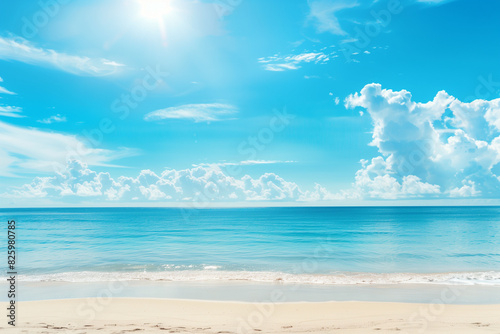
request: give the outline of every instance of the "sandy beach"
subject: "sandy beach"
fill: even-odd
[[[129,298],[98,299],[97,298],[20,302],[17,306],[17,327],[8,326],[5,320],[0,326],[0,332],[5,333],[125,333],[131,332],[164,333],[327,333],[333,332],[346,333],[394,333],[500,333],[500,305],[453,305],[398,303],[354,302],[289,303],[256,303],[155,299]],[[1,306],[4,310],[7,305],[4,301]]]

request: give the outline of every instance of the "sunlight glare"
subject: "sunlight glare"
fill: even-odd
[[[171,11],[170,0],[138,0],[141,7],[141,15],[147,18],[156,19],[160,19],[166,15]]]

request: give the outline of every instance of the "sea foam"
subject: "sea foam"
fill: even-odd
[[[444,273],[355,273],[339,272],[328,274],[298,274],[279,272],[247,271],[227,271],[217,270],[217,266],[206,266],[206,270],[155,271],[105,272],[84,271],[34,275],[20,275],[18,280],[26,282],[95,282],[118,281],[168,281],[172,282],[217,281],[223,282],[238,281],[291,284],[341,285],[383,285],[406,284],[435,284],[458,285],[481,285],[500,286],[500,272],[466,272]]]

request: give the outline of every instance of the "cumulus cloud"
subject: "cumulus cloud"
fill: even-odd
[[[343,192],[344,197],[355,199],[371,198],[376,199],[395,199],[430,196],[440,194],[440,189],[439,185],[435,185],[424,182],[418,177],[414,175],[406,175],[398,179],[394,174],[390,166],[383,157],[376,157],[370,161],[366,160],[362,160],[362,168],[356,172],[354,188]]]
[[[154,121],[166,119],[190,119],[196,122],[211,121],[215,121],[228,120],[227,116],[238,112],[237,108],[231,105],[219,103],[212,103],[208,104],[189,104],[176,107],[171,107],[154,111],[145,115],[144,119],[147,121]]]
[[[381,155],[369,161],[363,160],[361,169],[357,172],[353,189],[345,192],[346,196],[377,198],[425,197],[438,195],[456,197],[479,196],[498,196],[500,192],[500,181],[494,170],[500,160],[500,98],[491,101],[479,100],[468,103],[464,103],[442,91],[438,93],[432,101],[425,103],[419,103],[412,101],[411,93],[405,90],[395,91],[384,89],[378,84],[368,84],[361,91],[346,98],[345,103],[347,108],[363,107],[367,112],[373,121],[372,145],[378,148]]]
[[[98,59],[93,59],[88,57],[72,55],[55,51],[51,49],[45,49],[34,46],[32,43],[20,37],[15,36],[10,38],[0,37],[0,59],[18,61],[31,64],[51,67],[77,75],[86,76],[103,76],[112,74],[118,71],[124,65],[104,58]]]
[[[328,32],[337,35],[348,35],[341,27],[337,17],[336,18],[336,13],[344,9],[355,7],[359,5],[356,1],[323,0],[318,0],[314,1],[309,1],[309,7],[310,11],[307,20],[313,23],[319,33]]]
[[[472,181],[463,181],[464,185],[463,186],[459,188],[457,187],[450,190],[450,197],[473,197],[479,195],[479,191],[476,188],[476,184]]]
[[[353,187],[333,194],[318,183],[313,190],[303,190],[294,182],[288,181],[273,173],[267,173],[255,178],[230,172],[231,166],[261,165],[294,162],[273,160],[251,160],[195,165],[191,168],[180,170],[168,169],[159,174],[149,170],[142,170],[137,177],[121,176],[113,178],[109,173],[94,172],[88,165],[104,165],[124,153],[84,147],[85,156],[68,155],[68,153],[81,151],[83,143],[76,137],[33,129],[20,128],[0,122],[0,175],[9,175],[11,166],[20,166],[27,170],[51,169],[54,161],[61,162],[70,158],[70,162],[53,176],[39,177],[12,192],[12,196],[69,200],[81,198],[98,201],[165,201],[180,202],[275,201],[318,201],[344,199],[379,199],[491,197],[496,199],[500,194],[500,145],[500,99],[474,101],[465,103],[441,90],[431,101],[425,103],[413,101],[411,93],[405,90],[397,91],[382,88],[380,84],[368,84],[361,91],[347,97],[344,101],[347,108],[358,108],[373,121],[371,145],[377,148],[379,154],[371,159],[362,159],[360,169],[355,173]],[[227,112],[217,113],[223,109],[235,110],[232,106],[217,104],[204,104],[167,108],[157,115],[151,115],[151,119],[186,118],[198,121],[216,120]]]
[[[70,160],[65,169],[49,177],[37,177],[32,182],[10,192],[9,196],[27,198],[46,198],[70,201],[75,198],[99,201],[173,201],[195,202],[200,205],[207,202],[260,201],[303,201],[329,199],[332,195],[319,185],[312,191],[302,191],[297,184],[287,181],[273,173],[266,173],[255,179],[247,175],[236,177],[230,175],[218,166],[198,166],[188,169],[180,170],[168,169],[159,174],[149,170],[142,170],[137,177],[131,177],[121,176],[117,178],[111,177],[109,173],[102,172],[98,173],[88,168],[88,165],[76,160]]]
[[[15,176],[20,172],[24,173],[29,172],[52,172],[58,169],[64,168],[68,159],[79,159],[91,165],[96,165],[103,166],[110,165],[111,161],[134,154],[134,151],[129,149],[111,150],[96,148],[90,146],[76,136],[59,133],[43,131],[38,129],[20,127],[0,122],[0,176]]]

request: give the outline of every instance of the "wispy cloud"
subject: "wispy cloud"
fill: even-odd
[[[200,166],[205,166],[203,167],[212,166],[224,167],[227,166],[244,166],[257,165],[278,164],[294,163],[297,161],[292,161],[270,160],[243,160],[245,161],[229,162],[208,163],[194,164],[193,163],[193,167]]]
[[[77,158],[91,165],[109,166],[111,161],[127,156],[136,154],[135,150],[124,148],[117,150],[113,150],[94,148],[88,145],[84,142],[73,135],[45,131],[38,129],[21,127],[8,124],[4,122],[0,122],[0,176],[15,176],[24,173],[37,172],[50,172],[66,164],[69,159]]]
[[[4,105],[0,105],[0,116],[10,117],[17,118],[25,117],[25,116],[18,114],[23,111],[20,107]],[[0,87],[0,94],[16,95],[16,93],[12,92],[1,86]],[[4,81],[2,77],[0,77],[0,82]]]
[[[15,93],[10,91],[5,88],[1,86],[0,87],[0,94],[4,94],[15,95]]]
[[[17,93],[12,92],[5,88],[1,86],[0,87],[0,94],[5,94],[14,95]],[[0,77],[0,82],[3,82],[4,81],[3,78]]]
[[[455,0],[417,0],[418,3],[424,3],[432,5],[438,5],[454,1]]]
[[[277,64],[267,64],[264,66],[266,70],[270,71],[274,71],[279,72],[287,70],[295,70],[300,68],[300,66],[295,65],[297,64],[289,63],[281,63]]]
[[[17,118],[25,117],[25,116],[18,114],[23,111],[22,110],[20,107],[10,106],[0,106],[0,116],[12,117]]]
[[[61,116],[60,114],[57,114],[41,120],[37,120],[37,122],[45,124],[49,124],[62,122],[66,122],[67,120],[65,116]]]
[[[290,55],[284,56],[276,55],[269,57],[262,57],[258,59],[259,63],[263,64],[265,70],[272,71],[276,71],[295,70],[301,68],[300,63],[309,63],[322,64],[326,63],[333,57],[335,57],[335,52],[331,53],[317,52],[305,52],[298,54],[294,55]]]
[[[336,35],[348,35],[342,28],[335,14],[344,9],[355,7],[359,5],[356,1],[323,0],[309,1],[310,12],[307,19],[308,22],[313,22],[316,28],[319,33],[329,32]]]
[[[30,42],[18,36],[9,38],[0,37],[0,59],[18,61],[34,65],[51,67],[77,75],[86,76],[103,76],[115,73],[118,69],[124,65],[104,58],[98,59],[94,59],[87,57],[61,53],[51,49],[44,49],[35,46]]]
[[[231,105],[218,103],[211,103],[209,104],[189,104],[176,107],[171,107],[154,111],[145,115],[144,119],[147,121],[153,121],[167,119],[190,119],[196,122],[211,121],[216,121],[227,120],[228,118],[223,117],[234,114],[238,112],[237,108]]]

